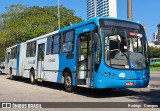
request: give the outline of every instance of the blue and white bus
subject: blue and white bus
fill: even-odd
[[[147,87],[149,82],[150,77],[150,73],[148,53],[148,48],[146,35],[144,29],[142,25],[138,23],[126,20],[112,18],[102,17],[96,17],[80,23],[62,29],[27,41],[11,47],[7,49],[6,64],[7,71],[11,76],[12,79],[15,76],[19,76],[27,78],[30,78],[32,84],[34,84],[38,81],[47,81],[64,84],[66,91],[71,92],[75,86],[79,86],[93,88],[100,88],[98,89],[107,88],[140,88]]]

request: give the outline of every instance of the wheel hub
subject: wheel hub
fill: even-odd
[[[66,84],[67,86],[71,86],[71,78],[68,76],[66,79]]]

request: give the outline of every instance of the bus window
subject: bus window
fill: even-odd
[[[11,49],[11,57],[9,58],[14,59],[17,57],[17,47],[15,47]]]
[[[72,31],[65,33],[64,36],[62,43],[62,52],[72,52],[74,47],[74,31]]]
[[[27,43],[27,50],[26,57],[35,57],[36,55],[36,41],[31,42]]]
[[[26,57],[30,57],[30,43],[31,42],[27,43],[27,50],[26,48],[27,52],[26,50],[27,54],[26,52]]]
[[[10,57],[10,52],[8,52],[7,55],[7,63],[9,63]]]
[[[54,35],[51,39],[51,49],[50,53],[53,54],[54,42]]]
[[[45,48],[45,44],[43,43],[44,44],[40,44],[38,47],[38,61],[44,61],[44,54]]]
[[[99,33],[94,33],[94,37],[95,51],[95,71],[97,71],[99,67],[101,58],[101,43],[100,38],[98,34]]]
[[[55,54],[59,53],[60,45],[60,36],[58,35],[56,35],[52,37],[51,42],[51,54]]]

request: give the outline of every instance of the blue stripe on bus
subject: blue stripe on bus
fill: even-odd
[[[19,70],[20,58],[20,49],[21,45],[19,43],[17,46],[18,55],[16,60],[17,66],[16,65],[17,69],[16,72],[16,76],[19,76]]]

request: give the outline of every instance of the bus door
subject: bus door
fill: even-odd
[[[44,61],[45,47],[45,43],[41,44],[39,44],[38,47],[38,54],[37,58],[38,56],[37,61],[37,75],[38,73],[37,77],[40,79],[43,79],[44,75]]]
[[[93,47],[94,49],[92,34],[92,30],[91,32],[87,32],[85,33],[79,34],[78,39],[78,48],[77,52],[78,50],[77,65],[77,85],[87,85],[88,87],[92,86],[91,81],[93,81],[93,69],[94,64],[93,60],[94,54]]]

